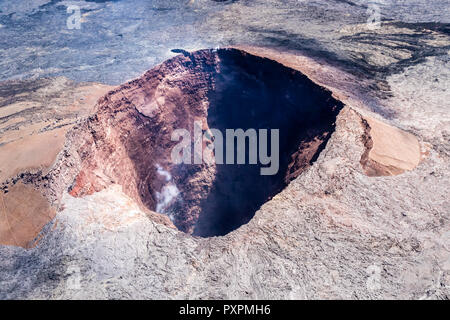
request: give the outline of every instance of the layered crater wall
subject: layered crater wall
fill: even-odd
[[[270,59],[258,57],[236,49],[202,50],[177,56],[152,69],[139,78],[121,86],[99,100],[95,114],[69,133],[65,151],[61,153],[59,167],[54,170],[51,182],[54,200],[67,186],[71,196],[82,196],[99,191],[112,184],[121,184],[124,191],[146,209],[166,214],[177,228],[185,232],[200,236],[224,235],[250,220],[261,205],[279,192],[313,162],[324,147],[334,128],[335,119],[343,104],[332,97],[331,92],[315,84],[300,72],[284,66]],[[249,163],[249,139],[246,139],[245,162],[240,164],[205,162],[194,164],[176,164],[171,157],[171,151],[180,142],[172,138],[175,130],[184,129],[194,136],[194,123],[200,123],[202,133],[215,129],[225,134],[228,129],[256,130],[267,129],[269,133],[279,129],[279,165],[273,175],[261,175],[261,168],[268,167],[260,163]],[[203,149],[214,141],[203,141]],[[234,155],[238,151],[235,144]]]

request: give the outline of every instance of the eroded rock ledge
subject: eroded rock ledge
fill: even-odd
[[[412,134],[390,126],[370,117],[364,117],[362,120],[366,130],[364,137],[366,152],[362,155],[361,162],[365,172],[369,176],[384,176],[397,175],[415,168],[420,163],[421,157],[421,150],[419,142],[416,137]]]

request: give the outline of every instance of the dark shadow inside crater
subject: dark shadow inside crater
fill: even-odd
[[[279,171],[274,175],[261,175],[260,171],[261,165],[259,159],[257,165],[249,165],[249,148],[246,144],[246,164],[216,164],[216,175],[210,192],[200,203],[200,214],[194,229],[194,235],[205,237],[224,235],[248,222],[262,205],[283,189],[292,179],[296,177],[317,158],[333,131],[336,117],[342,107],[341,103],[333,98],[330,92],[315,84],[301,73],[271,60],[255,56],[236,50],[219,50],[219,72],[214,75],[214,90],[210,90],[208,95],[209,105],[207,121],[209,128],[219,129],[225,138],[226,129],[244,129],[268,129],[268,145],[270,154],[270,129],[279,129]],[[235,159],[237,153],[235,143]]]

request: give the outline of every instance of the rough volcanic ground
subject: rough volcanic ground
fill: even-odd
[[[0,174],[0,180],[2,184],[0,228],[0,244],[15,245],[26,247],[32,244],[43,227],[55,217],[56,207],[52,208],[40,192],[19,182],[26,175],[46,175],[49,169],[53,164],[64,145],[66,132],[78,122],[87,117],[94,109],[96,101],[114,87],[92,83],[75,83],[65,78],[61,78],[18,81],[5,81],[0,84],[0,161],[1,165]]]
[[[15,6],[5,0],[0,8],[0,49],[2,82],[0,86],[1,141],[2,189],[0,208],[0,298],[261,298],[309,299],[314,298],[417,298],[450,299],[450,236],[448,187],[450,166],[449,61],[448,11],[446,1],[394,1],[383,7],[384,24],[380,30],[369,30],[365,27],[367,4],[362,1],[203,1],[163,3],[146,1],[148,7],[139,1],[83,2],[85,23],[80,31],[64,29],[67,14],[60,1],[37,1],[31,6]],[[96,100],[110,89],[118,96],[118,89],[96,84],[79,84],[60,78],[43,80],[41,76],[65,75],[68,79],[116,84],[137,76],[173,55],[170,50],[211,48],[231,45],[254,55],[268,58],[305,75],[317,85],[331,91],[334,97],[345,105],[336,118],[334,131],[315,161],[292,180],[288,186],[261,207],[249,222],[224,236],[199,238],[177,230],[165,216],[158,215],[141,204],[127,185],[114,180],[80,194],[67,187],[73,183],[72,174],[65,175],[56,164],[67,158],[65,170],[77,174],[82,166],[75,153],[59,152],[74,150],[69,143],[81,135],[75,133],[96,118],[91,111],[55,112],[45,107],[74,105],[79,91],[87,102],[75,105],[74,110],[97,110],[106,101],[104,96],[94,108]],[[48,132],[56,141],[43,146],[39,135]],[[26,157],[18,150],[28,150],[37,156],[48,150],[44,158]],[[57,129],[75,125],[64,140]],[[28,209],[21,199],[26,196],[35,207]],[[16,151],[19,166],[7,156]],[[122,85],[122,90],[132,89],[133,81]],[[59,180],[38,179],[46,176],[63,178]],[[136,21],[130,22],[130,12],[135,13]],[[22,147],[7,147],[23,141]],[[123,152],[120,147],[109,154]],[[33,113],[29,102],[38,109]],[[150,11],[153,19],[146,18]]]

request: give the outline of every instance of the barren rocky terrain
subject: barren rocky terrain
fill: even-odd
[[[0,58],[0,290],[0,299],[391,299],[450,299],[450,232],[448,187],[450,167],[450,76],[448,6],[444,1],[387,1],[382,7],[383,23],[379,29],[368,29],[366,1],[210,1],[137,2],[125,1],[81,1],[83,21],[81,30],[65,30],[65,1],[37,1],[25,7],[5,1],[0,7]],[[274,176],[259,176],[259,166],[177,165],[170,162],[171,134],[177,128],[191,129],[194,121],[202,121],[204,132],[211,128],[280,128],[280,172]]]

